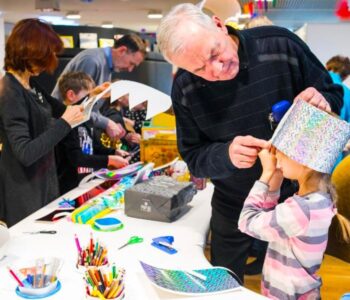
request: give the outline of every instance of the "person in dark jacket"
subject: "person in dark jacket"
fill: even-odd
[[[11,226],[56,198],[59,194],[54,155],[54,146],[70,132],[72,123],[82,120],[83,116],[81,106],[72,106],[66,107],[58,101],[47,94],[37,83],[34,77],[45,71],[52,72],[57,66],[56,54],[63,49],[62,41],[49,25],[37,19],[26,19],[18,22],[14,27],[6,43],[5,54],[5,69],[6,73],[2,79],[2,87],[0,95],[0,134],[3,146],[0,164],[0,217]]]
[[[268,141],[273,134],[269,121],[269,115],[274,104],[285,99],[291,102],[299,98],[325,110],[338,113],[342,105],[342,96],[341,89],[332,83],[328,73],[304,42],[288,30],[274,26],[265,26],[239,31],[226,27],[218,17],[205,15],[199,8],[191,4],[182,4],[175,7],[162,20],[157,33],[158,46],[166,59],[180,68],[174,79],[172,94],[173,107],[175,111],[178,146],[180,153],[194,176],[202,178],[210,177],[215,187],[212,202],[212,214],[210,225],[212,234],[211,247],[211,260],[212,264],[226,267],[234,271],[242,280],[248,254],[252,244],[252,238],[238,230],[237,223],[245,199],[261,172],[261,164],[255,160],[260,149],[268,147]],[[294,186],[286,182],[282,190],[282,198],[295,192]]]
[[[110,167],[116,169],[128,165],[128,161],[125,157],[129,156],[127,151],[106,148],[97,140],[93,138],[95,129],[93,123],[89,120],[73,129],[58,145],[56,149],[57,167],[60,189],[60,193],[63,194],[76,187],[82,179],[93,171],[102,168]],[[63,101],[66,105],[70,105],[81,102],[87,95],[101,92],[109,85],[101,85],[95,88],[95,84],[92,78],[87,74],[83,72],[72,72],[64,73],[60,78],[58,85]]]

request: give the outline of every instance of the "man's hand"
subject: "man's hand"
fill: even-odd
[[[312,87],[309,87],[296,96],[294,100],[301,99],[322,110],[329,112],[331,112],[331,108],[329,104],[322,94]]]
[[[253,166],[258,156],[259,151],[262,149],[269,149],[270,143],[264,140],[255,138],[251,136],[236,136],[232,142],[229,148],[229,154],[231,161],[235,167],[240,168],[249,168]]]
[[[118,124],[111,120],[109,120],[107,124],[106,130],[105,130],[108,136],[112,139],[120,139],[124,137],[126,133],[126,132],[123,127],[119,124]]]

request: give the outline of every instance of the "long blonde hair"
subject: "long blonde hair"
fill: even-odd
[[[319,187],[320,191],[326,193],[330,194],[332,200],[336,208],[338,197],[336,189],[331,180],[331,175],[329,174],[323,174],[320,181]],[[338,212],[336,214],[340,227],[340,231],[339,233],[341,237],[346,243],[350,243],[350,222],[348,219]]]

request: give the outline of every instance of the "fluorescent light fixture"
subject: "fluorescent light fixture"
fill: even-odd
[[[150,10],[148,14],[148,18],[151,19],[161,19],[163,16],[162,12],[158,10]]]
[[[40,18],[39,19],[45,20],[47,22],[54,25],[70,25],[75,26],[80,25],[74,20],[70,20],[66,19],[61,16],[43,15],[38,17]]]
[[[112,22],[103,22],[101,26],[101,27],[106,28],[114,28],[114,26]]]
[[[77,11],[69,11],[71,12],[67,12],[66,17],[68,19],[77,20],[75,19],[80,19],[81,17],[80,13]]]
[[[268,2],[273,2],[273,0],[266,0]],[[255,0],[255,2],[258,2],[260,0]],[[261,0],[263,3],[265,0]]]

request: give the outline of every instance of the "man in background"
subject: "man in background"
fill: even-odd
[[[70,71],[78,71],[83,72],[91,76],[97,86],[107,81],[111,81],[112,73],[113,71],[118,72],[126,71],[131,72],[142,63],[146,55],[146,45],[142,39],[136,34],[127,34],[115,41],[114,47],[88,49],[84,50],[77,55],[67,64],[62,73],[61,76]],[[125,135],[125,131],[120,124],[118,124],[102,115],[98,111],[102,104],[102,100],[98,103],[97,103],[91,116],[92,121],[95,126],[104,130],[112,138],[121,138]],[[62,100],[57,83],[52,93],[52,96]]]

